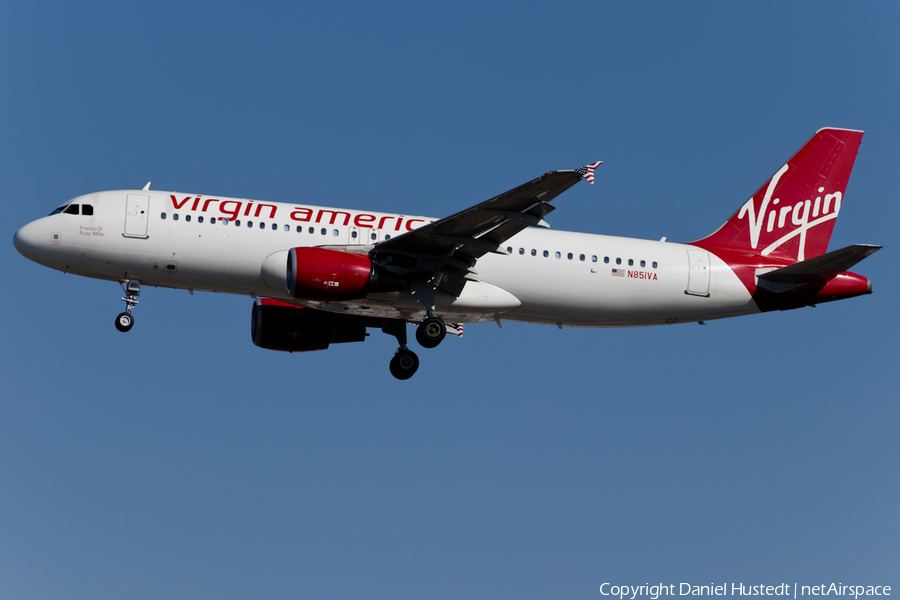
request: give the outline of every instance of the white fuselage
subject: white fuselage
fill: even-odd
[[[302,246],[350,247],[363,253],[375,244],[435,220],[430,218],[177,193],[131,190],[93,193],[68,203],[92,206],[93,214],[56,214],[31,222],[16,234],[17,249],[35,262],[70,273],[114,281],[136,279],[145,285],[276,298],[324,310],[418,321],[426,314],[423,306],[410,291],[375,294],[354,301],[322,302],[291,298],[286,289],[284,260],[289,249]],[[510,254],[486,254],[475,265],[477,281],[469,281],[458,298],[437,292],[434,312],[449,321],[470,322],[501,319],[586,327],[634,326],[705,320],[759,312],[748,291],[729,266],[712,253],[690,245],[528,227],[502,245]]]

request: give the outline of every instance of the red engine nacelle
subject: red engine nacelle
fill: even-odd
[[[364,297],[372,288],[371,284],[374,278],[374,270],[371,260],[365,255],[311,247],[298,247],[289,250],[287,262],[287,285],[289,293],[294,297],[318,300],[346,300]]]
[[[366,322],[363,318],[334,314],[316,310],[303,308],[270,298],[264,298],[255,300],[252,311],[251,333],[254,345],[268,349],[292,352],[301,352],[327,349],[330,343],[363,342],[366,335]]]

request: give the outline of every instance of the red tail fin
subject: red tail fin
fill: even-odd
[[[721,227],[713,234],[694,243],[705,248],[719,248],[798,261],[825,254],[862,138],[863,131],[827,128],[820,130],[791,158]]]

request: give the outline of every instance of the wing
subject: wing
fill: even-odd
[[[593,172],[600,162],[575,170],[550,172],[529,182],[465,210],[378,244],[373,251],[377,258],[392,256],[405,259],[396,261],[397,265],[404,265],[408,275],[411,270],[435,274],[434,286],[457,297],[468,279],[477,281],[477,271],[473,268],[480,257],[488,253],[509,254],[501,245],[528,226],[549,227],[543,218],[556,208],[548,203],[582,179],[593,183]]]

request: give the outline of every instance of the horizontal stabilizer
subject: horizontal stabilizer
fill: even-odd
[[[758,276],[759,280],[765,280],[775,283],[805,283],[823,279],[828,279],[846,271],[881,248],[877,245],[852,245],[847,247],[837,250],[772,271]]]

